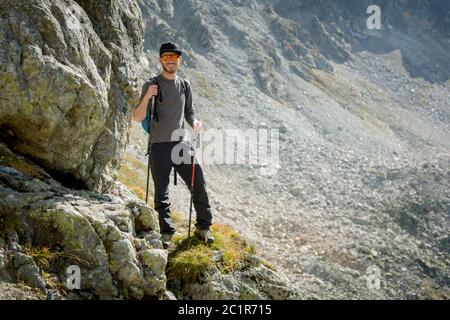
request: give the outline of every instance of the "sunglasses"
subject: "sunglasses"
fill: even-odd
[[[163,55],[161,58],[162,60],[166,62],[171,60],[176,61],[179,59],[180,55],[176,54],[171,54],[173,55]]]

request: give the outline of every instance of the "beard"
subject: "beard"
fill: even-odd
[[[170,66],[169,65],[167,66],[163,64],[162,67],[164,71],[170,74],[172,74],[176,73],[178,69],[178,65],[177,64]]]

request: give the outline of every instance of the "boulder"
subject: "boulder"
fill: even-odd
[[[2,85],[0,104],[0,139],[16,152],[34,161],[67,186],[100,191],[105,191],[112,185],[115,172],[125,151],[131,112],[137,101],[139,90],[137,83],[145,60],[143,53],[143,21],[136,1],[115,0],[87,1],[39,0],[21,1],[3,0],[0,10],[0,79]]]

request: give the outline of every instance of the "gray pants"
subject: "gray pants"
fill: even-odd
[[[189,189],[191,188],[192,162],[188,163],[174,164],[171,157],[172,150],[174,146],[182,142],[161,142],[161,143],[151,143],[151,171],[155,189],[154,198],[154,206],[159,215],[160,233],[166,233],[173,234],[175,230],[170,217],[169,187],[170,175],[173,167],[176,172],[185,182]],[[193,203],[196,213],[196,222],[195,226],[199,229],[203,230],[208,229],[211,224],[212,219],[212,215],[206,190],[206,184],[204,178],[202,169],[196,161],[195,166],[195,177],[193,195]],[[187,150],[192,150],[189,145]],[[190,205],[187,202],[186,206]]]

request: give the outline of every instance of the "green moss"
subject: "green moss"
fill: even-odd
[[[18,226],[17,220],[14,218],[10,216],[0,215],[0,236],[1,238],[5,237],[8,232],[9,231],[16,230]]]
[[[179,245],[184,238],[184,235],[177,233],[175,234],[174,234],[172,238],[172,242],[177,246]]]
[[[261,259],[261,262],[264,266],[273,271],[277,271],[275,267],[271,264],[265,260],[263,259]]]
[[[125,298],[129,296],[129,293],[126,287],[122,286],[119,286],[119,298],[122,299],[127,299]]]
[[[242,268],[245,263],[245,253],[255,253],[254,245],[251,244],[234,230],[225,225],[219,224],[214,224],[211,228],[215,241],[213,245],[214,249],[223,251],[223,257],[219,267],[223,272],[228,272]]]

